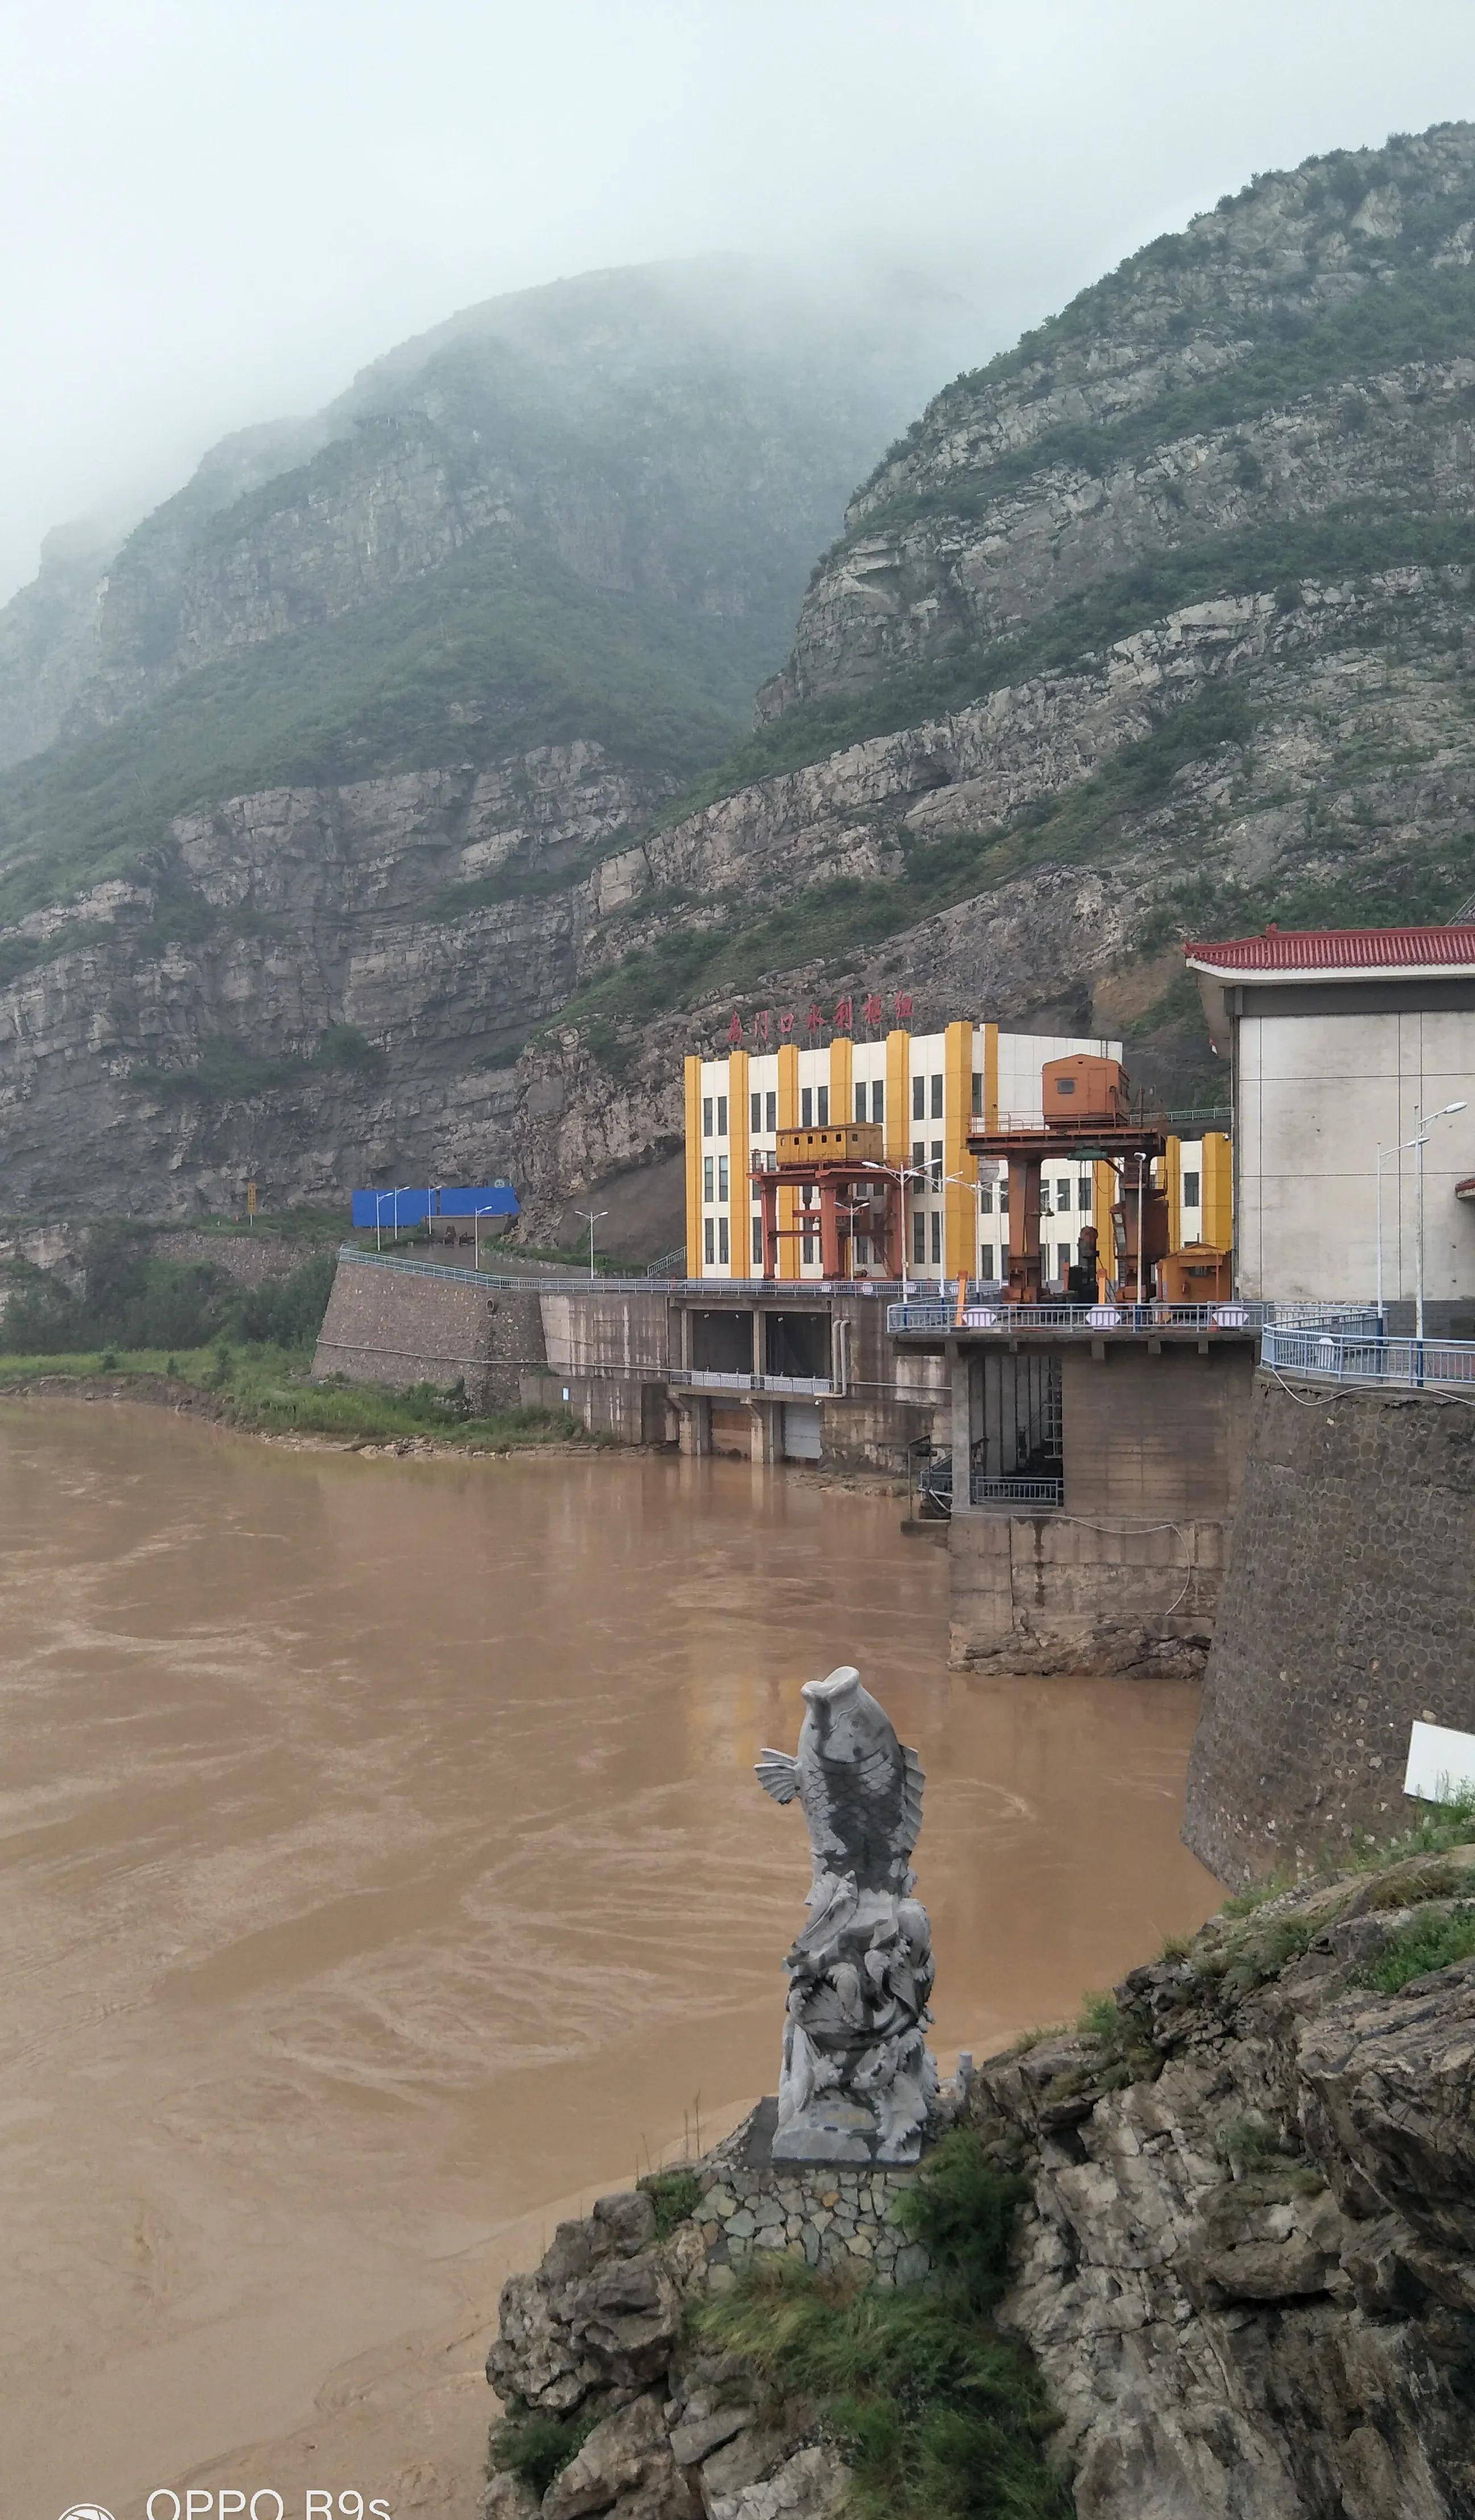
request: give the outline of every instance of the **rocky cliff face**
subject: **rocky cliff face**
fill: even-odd
[[[982,2113],[1023,2134],[1035,2161],[1032,2204],[1018,2230],[1016,2283],[1000,2316],[1032,2344],[1061,2420],[1079,2520],[1452,2520],[1475,2510],[1475,2222],[1469,2209],[1470,2027],[1475,2015],[1475,1964],[1417,1968],[1473,1941],[1468,1847],[1283,1899],[1246,1921],[1217,1920],[1188,1952],[1133,1973],[1099,2035],[1042,2045],[984,2070]]]
[[[1005,356],[945,389],[851,502],[845,533],[815,574],[788,669],[767,692],[766,710],[872,689],[905,672],[1040,626],[1093,589],[1132,602],[1132,574],[1178,562],[1217,593],[1225,578],[1274,583],[1300,572],[1299,536],[1312,524],[1358,526],[1370,547],[1394,520],[1466,520],[1471,456],[1472,240],[1475,236],[1475,131],[1455,124],[1256,179],[1241,195],[1148,247]]]
[[[1470,2067],[1475,2011],[1475,1856],[1466,1822],[1434,1822],[1426,1846],[1225,1915],[1088,2007],[1093,2027],[1067,2039],[1049,2033],[983,2066],[948,2149],[942,2274],[906,2248],[873,2274],[863,2200],[861,2262],[826,2257],[842,2199],[815,2165],[739,2216],[723,2154],[560,2228],[539,2271],[509,2282],[487,2371],[514,2419],[495,2435],[487,2520],[610,2512],[625,2520],[765,2520],[828,2512],[846,2493],[849,2455],[868,2510],[1023,2509],[1102,2520],[1466,2520],[1475,2507],[1475,2238]],[[926,2404],[961,2369],[987,2406],[1005,2376],[955,2270],[990,2247],[988,2161],[1015,2164],[1021,2188],[995,2323],[1028,2348],[1007,2384],[1020,2397],[1042,2379],[1056,2422],[1046,2438],[1055,2482],[1020,2473],[1001,2430]],[[866,2340],[909,2332],[896,2286],[911,2287],[930,2344],[913,2378],[930,2470],[887,2463],[884,2351],[868,2365]],[[741,2306],[733,2324],[696,2307],[715,2293]],[[960,2139],[977,2145],[978,2185],[961,2177]],[[541,2444],[552,2472],[528,2473]]]
[[[789,431],[790,487],[760,535],[737,536],[717,474],[765,483],[780,393],[723,416],[709,361],[664,308],[600,314],[593,283],[490,329],[478,318],[370,372],[320,452],[194,525],[160,576],[138,535],[86,700],[100,715],[182,676],[99,737],[10,776],[0,963],[0,1126],[18,1208],[90,1199],[146,1212],[229,1204],[250,1173],[274,1201],[336,1195],[347,1181],[513,1174],[538,1235],[557,1234],[593,1185],[624,1248],[652,1254],[680,1238],[680,1055],[726,1039],[732,1014],[906,989],[928,1024],[971,1008],[1022,1027],[1125,1033],[1135,1073],[1180,1107],[1224,1101],[1176,948],[1183,935],[1260,923],[1447,917],[1475,884],[1470,632],[1475,616],[1475,129],[1458,124],[1268,178],[1135,258],[994,366],[947,387],[867,484],[805,600],[791,663],[763,696],[764,726],[695,791],[656,722],[694,727],[693,700],[600,605],[663,606],[684,649],[767,600],[769,560],[805,509]],[[140,823],[138,804],[223,751],[314,766]],[[578,669],[546,674],[548,615],[487,657],[538,571],[585,641]],[[636,407],[679,419],[659,465],[629,469]],[[334,726],[303,733],[292,676],[306,657]],[[610,694],[635,650],[645,681]]]
[[[248,1174],[272,1203],[335,1196],[344,1181],[511,1174],[540,1234],[556,1232],[572,1193],[593,1180],[621,1203],[610,1236],[654,1251],[679,1238],[682,1051],[724,1036],[733,1007],[805,1005],[854,986],[912,990],[923,1023],[974,1005],[1024,1025],[1137,1032],[1137,1065],[1192,1099],[1216,1094],[1176,978],[1176,935],[1259,901],[1330,898],[1351,882],[1370,901],[1433,900],[1463,879],[1475,798],[1475,748],[1461,631],[1468,571],[1389,572],[1360,587],[1305,585],[1294,608],[1258,595],[1190,608],[1120,643],[1092,669],[1037,677],[900,734],[875,738],[652,831],[659,783],[620,770],[595,745],[550,746],[500,764],[255,795],[175,823],[170,846],[140,876],[29,917],[0,937],[16,974],[0,995],[0,1118],[17,1208],[64,1207],[81,1184],[100,1204],[142,1214],[234,1205]]]

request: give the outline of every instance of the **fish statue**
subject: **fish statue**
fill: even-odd
[[[762,1787],[779,1805],[798,1797],[807,1823],[816,1874],[852,1875],[858,1890],[907,1890],[911,1885],[911,1859],[919,1832],[924,1776],[916,1750],[901,1744],[884,1710],[863,1686],[856,1668],[843,1666],[801,1689],[807,1708],[794,1756],[765,1746],[754,1769]]]
[[[777,1804],[800,1801],[813,1854],[808,1919],[785,1961],[789,1982],[774,2159],[915,2162],[937,2092],[936,2067],[924,2042],[933,1973],[929,1920],[914,1890],[911,1861],[920,1827],[923,1774],[916,1752],[899,1741],[889,1719],[850,1666],[803,1687],[806,1709],[795,1755],[765,1747],[755,1767],[759,1781]]]

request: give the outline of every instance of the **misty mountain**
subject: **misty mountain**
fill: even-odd
[[[542,1231],[592,1182],[629,1243],[673,1241],[681,1055],[761,1009],[906,987],[925,1023],[973,1006],[1026,1027],[1127,1033],[1134,1068],[1183,1105],[1223,1099],[1177,951],[1182,934],[1248,923],[1447,915],[1475,884],[1475,128],[1456,124],[1267,176],[1135,256],[1006,355],[945,386],[868,472],[801,597],[787,662],[767,673],[755,730],[699,758],[720,707],[706,640],[750,642],[781,576],[719,500],[699,584],[686,536],[724,463],[703,453],[717,421],[697,388],[659,496],[574,499],[562,447],[519,458],[516,516],[355,610],[262,635],[3,783],[14,846],[5,967],[0,1118],[15,1197],[39,1205],[79,1174],[120,1208],[227,1204],[247,1169],[278,1198],[329,1194],[344,1180],[512,1172]],[[291,715],[299,666],[324,734],[273,779],[242,776],[155,821],[148,849],[91,827],[86,846],[113,878],[48,900],[89,813],[156,774],[144,750],[186,709],[190,743],[245,672]],[[293,518],[298,575],[341,591],[350,540],[290,486],[350,460],[411,382],[450,436],[468,428],[456,334],[361,382],[353,428],[241,507]],[[504,607],[468,645],[481,681],[425,663],[467,553],[486,550]],[[603,432],[624,372],[577,348],[566,428]],[[401,610],[430,597],[402,678]],[[578,673],[557,642],[578,622]],[[688,409],[667,369],[662,411]],[[259,622],[248,570],[240,619]]]
[[[242,788],[483,757],[540,738],[598,736],[652,768],[678,772],[713,755],[746,720],[754,680],[782,656],[815,548],[837,524],[855,472],[956,353],[964,311],[955,298],[900,276],[806,283],[733,257],[589,276],[483,304],[386,355],[319,417],[240,432],[207,455],[189,483],[90,565],[54,537],[38,580],[0,613],[0,759],[30,763],[0,794],[0,847],[8,855],[45,835],[34,899],[162,838],[171,813]]]

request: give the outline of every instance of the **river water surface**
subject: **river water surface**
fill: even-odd
[[[899,1504],[739,1464],[651,1459],[400,1461],[268,1446],[137,1407],[0,1404],[4,1764],[0,1781],[0,2216],[9,2272],[0,2290],[0,2465],[6,2509],[43,2520],[85,2498],[132,2520],[156,2484],[274,2486],[298,2513],[307,2482],[384,2496],[394,2513],[472,2520],[490,2398],[479,2375],[502,2274],[534,2259],[558,2213],[726,2126],[776,2078],[786,1950],[808,1878],[802,1820],[765,1800],[750,1772],[760,1745],[794,1746],[803,1680],[852,1660],[921,1754],[929,1782],[917,1871],[937,1941],[937,2052],[989,2051],[1023,2024],[1053,2019],[1218,1904],[1215,1886],[1177,1839],[1196,1691],[1176,1683],[986,1680],[946,1671],[946,1558],[899,1535]]]

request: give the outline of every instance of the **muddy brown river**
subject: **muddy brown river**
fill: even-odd
[[[940,2061],[1052,2018],[1218,1904],[1214,1885],[1177,1839],[1196,1692],[1178,1684],[978,1679],[946,1670],[946,1560],[899,1535],[899,1505],[739,1464],[625,1458],[459,1462],[285,1450],[129,1406],[0,1403],[4,1763],[0,1780],[0,2216],[8,2273],[0,2291],[0,2500],[29,2520],[92,2499],[132,2520],[156,2485],[274,2487],[298,2513],[307,2483],[383,2497],[394,2514],[473,2520],[490,2400],[479,2372],[503,2273],[533,2259],[559,2213],[728,2126],[776,2077],[785,1952],[808,1878],[802,1822],[764,1799],[750,1772],[761,1744],[794,1745],[802,1680],[852,1659],[922,1755],[928,1778],[918,1881],[935,1925]]]

